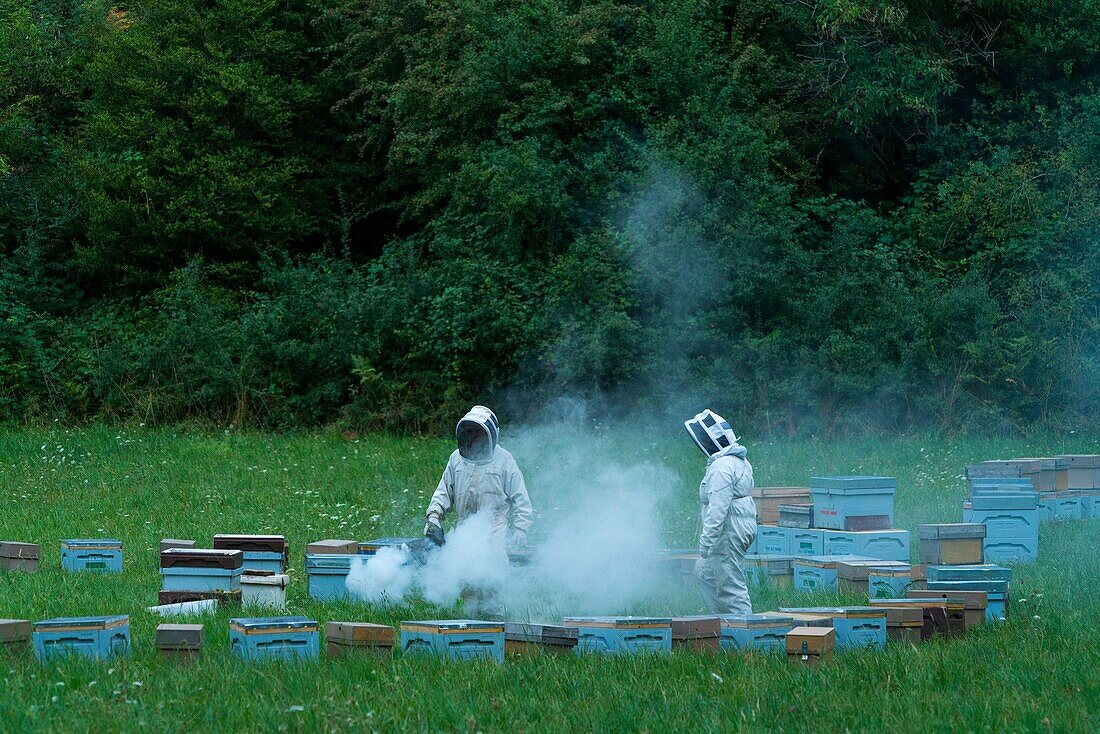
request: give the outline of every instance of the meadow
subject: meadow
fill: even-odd
[[[424,507],[452,446],[448,440],[312,433],[260,434],[96,426],[76,428],[0,430],[0,538],[41,543],[43,567],[35,574],[0,574],[0,617],[32,619],[88,614],[131,614],[134,649],[129,658],[100,663],[72,660],[42,666],[29,654],[0,659],[0,731],[29,731],[686,731],[1100,731],[1100,643],[1095,631],[1100,612],[1100,520],[1043,525],[1038,564],[1015,567],[1009,621],[915,647],[891,642],[884,651],[841,652],[831,663],[811,670],[760,654],[688,654],[618,659],[537,657],[491,662],[446,663],[420,658],[320,660],[301,664],[249,665],[229,657],[227,612],[206,618],[206,651],[191,665],[162,660],[152,645],[157,618],[143,609],[155,602],[159,582],[157,548],[161,537],[192,538],[205,546],[216,532],[281,533],[291,542],[289,612],[317,619],[385,622],[462,615],[462,609],[438,608],[416,599],[392,607],[315,602],[306,593],[302,551],[309,540],[419,534]],[[925,435],[894,438],[746,440],[759,485],[804,485],[812,474],[878,473],[897,477],[896,525],[914,532],[921,522],[959,521],[964,465],[986,458],[1100,451],[1100,437],[1073,434],[1011,439]],[[659,503],[666,546],[695,546],[696,490],[704,462],[684,436],[658,429],[640,446],[635,432],[604,428],[578,443],[553,431],[512,442],[543,524],[565,510],[551,485],[563,465],[553,441],[569,442],[573,462],[614,460],[667,467],[668,486]],[[124,541],[126,571],[120,575],[65,574],[59,568],[59,539],[114,536]],[[861,602],[850,594],[754,589],[754,609]],[[673,580],[657,605],[621,611],[687,615],[704,611],[692,584]]]

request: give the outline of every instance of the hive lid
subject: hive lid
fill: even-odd
[[[719,615],[722,627],[746,629],[779,627],[783,626],[794,627],[794,617],[773,613],[768,614],[753,614]]]
[[[886,614],[887,626],[921,626],[923,623],[923,609],[918,606],[898,606],[883,608]]]
[[[389,625],[359,622],[341,622],[331,621],[326,624],[326,639],[331,642],[337,642],[343,644],[392,645],[395,638],[395,629]]]
[[[244,554],[242,550],[178,548],[163,549],[160,554],[160,563],[162,568],[212,568],[232,570],[242,567],[244,562]]]
[[[255,586],[268,586],[278,588],[286,588],[289,584],[289,576],[285,574],[259,574],[247,572],[241,575],[240,582],[242,585]]]
[[[218,534],[217,534],[213,538],[213,549],[229,549],[253,552],[266,552],[282,554],[286,557],[288,550],[288,546],[285,536],[279,535]]]
[[[405,621],[401,622],[402,629],[430,628],[435,631],[442,632],[474,631],[485,632],[498,632],[503,633],[505,627],[502,623],[483,620],[461,619],[454,620],[437,620]]]
[[[831,627],[821,627],[799,626],[792,629],[786,634],[786,645],[788,654],[804,654],[808,653],[819,654],[830,651],[835,648],[835,630]]]
[[[66,539],[61,541],[62,549],[79,549],[83,550],[108,549],[122,549],[122,542],[117,539]]]
[[[155,632],[155,641],[158,649],[201,649],[204,638],[204,626],[200,624],[183,624],[163,623],[157,625]]]
[[[982,538],[986,537],[986,525],[979,523],[949,523],[945,524],[922,524],[918,526],[918,532],[919,538],[924,540],[947,539],[963,539]]]
[[[976,511],[1025,510],[1034,510],[1038,508],[1038,492],[1019,493],[1015,492],[996,492],[987,494],[975,492],[971,504],[972,509]]]
[[[1057,458],[1065,459],[1070,468],[1079,469],[1100,468],[1100,454],[1086,454],[1082,455],[1063,455]]]
[[[838,490],[842,491],[851,490],[896,490],[896,478],[892,477],[852,475],[854,476],[847,476],[811,477],[810,484],[812,490]]]
[[[97,616],[62,618],[56,618],[39,621],[34,623],[34,630],[45,630],[57,628],[98,629],[106,629],[129,624],[129,615],[115,615],[113,616]]]
[[[697,615],[692,616],[673,617],[671,623],[673,637],[679,639],[702,636],[709,637],[718,636],[720,632],[720,618],[716,615]]]
[[[847,606],[845,607],[818,607],[796,608],[780,608],[780,613],[801,614],[846,618],[885,617],[883,610],[868,606]]]
[[[31,625],[30,620],[0,619],[0,643],[7,643],[24,641],[30,638],[31,630]]]
[[[37,544],[13,541],[0,541],[0,557],[33,560],[40,559],[41,547]]]
[[[358,542],[353,540],[326,539],[317,541],[307,544],[305,554],[356,554],[358,549]]]
[[[886,561],[873,559],[857,560],[841,561],[836,564],[838,577],[850,581],[867,581],[870,569],[875,568],[883,569],[892,568],[910,570],[911,566],[903,561]]]
[[[643,627],[670,627],[672,622],[670,617],[616,616],[579,616],[575,617],[565,617],[562,625],[574,627],[620,627],[624,628]]]
[[[505,640],[517,642],[524,642],[560,644],[576,644],[579,636],[578,628],[536,623],[505,623]]]
[[[317,630],[318,622],[301,616],[283,616],[276,617],[234,618],[230,620],[230,626],[246,632],[253,631],[260,631],[270,629],[287,629],[307,631]]]

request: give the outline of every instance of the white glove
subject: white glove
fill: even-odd
[[[527,546],[527,531],[517,529],[513,531],[512,542],[513,549],[525,549]]]

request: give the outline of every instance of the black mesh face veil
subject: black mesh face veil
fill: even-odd
[[[701,424],[693,421],[689,423],[688,428],[700,449],[709,457],[719,452],[719,447],[709,435]]]
[[[459,422],[456,431],[456,438],[460,455],[467,460],[476,461],[483,461],[491,458],[495,442],[493,438],[494,430],[488,425],[471,420],[464,420]]]

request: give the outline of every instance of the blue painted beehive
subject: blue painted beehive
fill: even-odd
[[[868,569],[868,595],[872,598],[897,598],[902,597],[911,589],[913,581],[910,567],[906,566],[902,567],[873,567]]]
[[[750,614],[748,615],[720,615],[721,629],[720,645],[724,649],[755,649],[767,652],[785,653],[785,635],[795,626],[792,617],[773,615]]]
[[[563,620],[563,626],[578,628],[578,644],[576,650],[578,654],[594,653],[611,654],[656,653],[671,652],[671,618],[641,617],[626,616],[622,617],[568,617]]]
[[[801,591],[814,591],[820,589],[837,587],[837,562],[851,560],[876,560],[860,556],[848,555],[831,556],[826,554],[821,556],[797,557],[793,562],[793,583],[795,588]]]
[[[1096,519],[1100,518],[1100,493],[1096,492],[1089,492],[1078,492],[1078,496],[1081,504],[1083,519]]]
[[[848,531],[824,530],[824,555],[858,555],[883,560],[908,562],[910,558],[909,535],[908,530],[891,530],[861,531]]]
[[[346,582],[354,561],[363,562],[363,560],[351,555],[323,554],[306,554],[306,565],[308,592],[312,598],[322,601],[331,601],[348,597]]]
[[[887,639],[886,622],[886,612],[882,608],[854,606],[845,607],[780,608],[780,613],[817,615],[832,618],[832,625],[836,634],[836,650],[858,647],[884,647]]]
[[[889,528],[893,526],[893,500],[897,481],[890,477],[858,476],[840,476],[836,477],[812,477],[810,483],[814,507],[814,525],[818,528],[841,530],[864,530]]]
[[[796,556],[816,556],[825,554],[823,529],[805,529],[787,528],[789,540],[789,554]]]
[[[129,616],[109,616],[48,619],[34,624],[33,644],[36,657],[42,661],[70,655],[79,655],[95,659],[106,659],[114,655],[127,655],[130,650],[130,638]]]
[[[789,528],[768,525],[757,525],[756,547],[761,555],[786,555],[790,553],[789,546]]]
[[[230,620],[230,642],[232,655],[249,661],[306,659],[315,658],[319,655],[319,633],[317,621],[298,616],[253,618],[235,618]]]
[[[504,623],[478,620],[449,620],[406,621],[401,623],[400,634],[402,651],[407,654],[428,654],[456,660],[477,659],[487,659],[503,661],[505,649]]]
[[[201,592],[236,591],[240,589],[240,580],[243,572],[243,568],[229,569],[181,567],[161,568],[162,582],[162,590],[167,591],[186,591]]]
[[[984,591],[987,595],[986,621],[1004,621],[1007,617],[1009,598],[1009,581],[1002,579],[974,579],[970,580],[949,580],[927,581],[927,591],[949,592],[954,591]]]
[[[122,541],[115,539],[71,539],[61,541],[61,567],[67,571],[81,571],[119,573],[123,572]]]
[[[243,567],[245,571],[266,571],[280,574],[285,571],[289,547],[285,537],[280,535],[251,535],[217,534],[213,536],[213,547],[217,549],[242,551],[244,559]]]
[[[1056,498],[1054,504],[1054,518],[1059,521],[1066,520],[1078,520],[1083,518],[1084,514],[1082,509],[1081,498],[1074,495],[1059,494]]]

